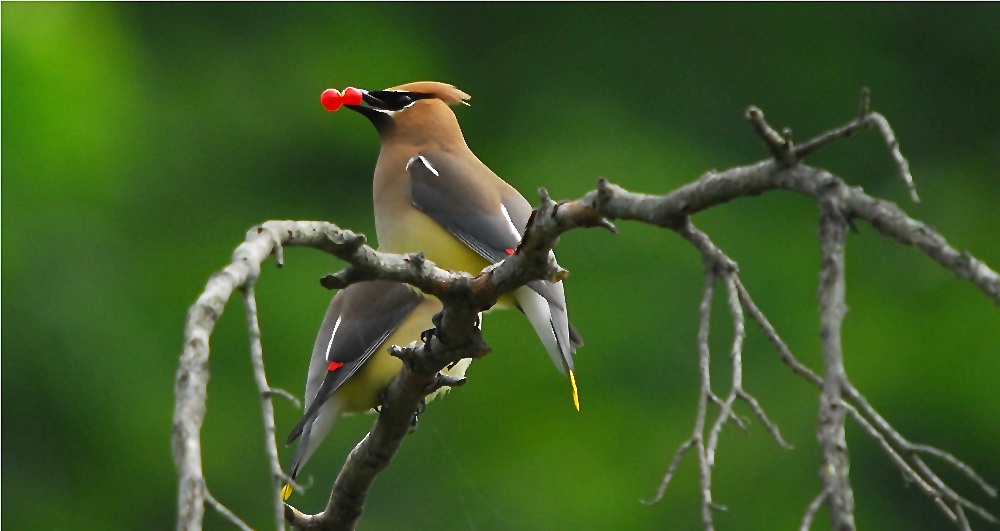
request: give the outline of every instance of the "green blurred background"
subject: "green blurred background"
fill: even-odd
[[[354,86],[376,89],[423,78],[451,82],[473,95],[473,107],[456,109],[470,144],[482,159],[533,202],[541,185],[557,198],[578,198],[602,176],[635,191],[664,194],[707,171],[755,162],[766,153],[742,117],[747,105],[759,105],[775,127],[790,126],[802,140],[854,117],[859,87],[870,86],[875,108],[888,116],[908,156],[923,202],[911,205],[881,140],[870,132],[832,146],[810,159],[937,228],[955,245],[1000,268],[1000,96],[1000,9],[997,5],[331,4],[30,4],[2,3],[3,386],[2,525],[11,529],[171,529],[175,524],[176,476],[169,448],[174,384],[186,310],[254,224],[270,219],[324,219],[374,236],[369,190],[378,141],[370,125],[356,114],[323,112],[317,97],[324,88]],[[472,366],[470,384],[430,407],[374,489],[360,529],[698,529],[696,460],[689,454],[662,503],[646,507],[675,449],[691,432],[697,398],[696,313],[702,289],[700,258],[674,233],[623,222],[618,236],[601,231],[571,232],[559,245],[573,320],[588,341],[577,357],[583,411],[574,413],[567,391],[526,321],[511,311],[489,314],[485,334],[495,352]],[[848,373],[876,406],[908,437],[953,451],[995,483],[999,481],[1000,314],[995,304],[912,248],[900,247],[861,223],[848,246],[848,314],[844,340]],[[817,392],[783,366],[758,330],[750,328],[743,379],[796,449],[780,450],[756,421],[746,435],[729,427],[722,437],[714,480],[715,500],[730,509],[716,514],[719,529],[795,529],[818,488]],[[816,204],[811,198],[778,192],[721,206],[694,218],[741,266],[743,281],[799,358],[818,368]],[[208,411],[203,433],[205,475],[213,494],[256,527],[270,528],[268,473],[239,300],[229,305],[213,336]],[[314,334],[330,297],[316,279],[344,265],[313,250],[292,249],[283,270],[267,264],[257,290],[269,382],[300,395]],[[876,445],[849,427],[858,524],[864,529],[943,529],[948,523],[915,487],[907,487]],[[314,487],[291,500],[306,511],[320,510],[342,459],[374,420],[369,416],[344,419],[305,471]],[[725,393],[731,324],[717,299],[713,332],[715,391]],[[956,473],[937,466],[960,492],[996,511],[1000,508]],[[281,439],[300,413],[280,400],[275,407]],[[206,528],[229,527],[208,509]]]

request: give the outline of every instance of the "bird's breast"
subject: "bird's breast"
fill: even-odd
[[[428,260],[432,261],[439,267],[456,271],[463,271],[475,275],[491,263],[478,254],[428,216],[411,205],[393,208],[389,206],[386,212],[378,212],[380,203],[376,203],[376,229],[380,251],[402,254],[422,252]]]

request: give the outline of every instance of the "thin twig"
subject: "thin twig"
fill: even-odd
[[[909,167],[908,161],[902,154],[894,134],[887,120],[880,113],[874,112],[868,115],[868,123],[872,124],[879,132],[882,136],[897,166],[900,176],[909,190],[911,198],[915,203],[920,202]]]
[[[781,360],[795,372],[818,387],[822,387],[822,379],[798,360],[780,337],[764,314],[756,305],[749,293],[737,278],[736,283],[740,293],[740,299],[750,315],[758,325],[778,352]]]
[[[941,510],[949,520],[956,521],[956,515],[963,507],[955,500],[951,500],[956,506],[954,511],[942,500],[949,495],[940,491],[930,484],[914,467],[910,465],[902,454],[925,453],[939,458],[959,470],[991,497],[996,497],[996,489],[980,477],[973,468],[946,452],[927,445],[912,444],[899,434],[868,402],[847,380],[843,387],[846,401],[842,403],[854,420],[879,446],[903,474],[906,479],[916,484]],[[798,374],[818,387],[822,387],[822,381],[810,370],[799,362],[780,338],[761,311],[756,307],[747,291],[742,285],[738,285],[743,303],[749,313],[761,327],[781,356],[782,360]],[[965,529],[968,524],[961,524],[964,514],[958,520],[960,528]],[[988,521],[994,521],[993,515],[981,515]]]
[[[774,422],[770,420],[766,413],[755,398],[742,388],[737,393],[739,398],[749,405],[757,417],[780,446],[786,449],[793,449],[792,445],[786,442],[781,435],[779,427]]]
[[[721,279],[726,292],[727,303],[733,322],[733,340],[730,352],[730,360],[732,367],[732,380],[730,393],[724,402],[718,417],[709,432],[706,451],[710,465],[714,466],[715,454],[721,430],[733,413],[733,405],[742,389],[742,352],[745,336],[744,315],[739,303],[739,299],[733,278],[734,274],[726,271]]]
[[[961,506],[957,506],[957,515],[958,525],[961,531],[971,531],[971,527],[969,522]]]
[[[279,396],[291,402],[295,409],[302,409],[301,401],[291,393],[285,389],[273,387],[269,387],[267,391],[264,392],[264,395],[270,397]]]
[[[700,321],[697,338],[699,353],[700,390],[696,420],[692,437],[696,445],[698,457],[700,481],[700,494],[702,509],[702,523],[705,531],[710,531],[714,530],[712,511],[713,504],[711,486],[712,465],[708,458],[703,437],[707,413],[708,397],[711,392],[709,334],[710,328],[711,306],[716,278],[714,265],[706,262],[704,269],[704,293],[699,308]]]
[[[948,501],[952,503],[954,508],[964,507],[972,511],[988,522],[993,523],[997,523],[997,518],[980,506],[960,495],[943,482],[926,464],[919,456],[914,455],[910,457],[918,470],[936,487],[938,492]]]
[[[863,428],[867,425],[879,433],[875,440],[888,440],[887,444],[880,444],[893,461],[909,477],[913,474],[919,474],[920,480],[916,482],[921,488],[942,510],[952,521],[956,521],[957,509],[964,506],[989,522],[997,522],[996,517],[981,507],[960,496],[943,482],[920,458],[920,454],[932,455],[943,460],[957,469],[973,481],[990,497],[996,497],[996,490],[979,476],[972,467],[945,452],[926,445],[915,445],[900,434],[868,401],[850,382],[846,381],[841,388],[848,400],[857,407],[857,418],[864,417],[864,422],[859,422]]]
[[[955,521],[955,515],[942,500],[934,488],[915,470],[906,461],[876,428],[853,407],[849,403],[844,406],[857,424],[861,427],[863,432],[869,435],[903,474],[905,480],[913,482],[928,496],[934,501],[950,520]]]
[[[255,301],[253,285],[249,283],[243,288],[244,296],[244,304],[249,334],[251,358],[255,381],[260,394],[264,431],[265,449],[269,464],[272,481],[272,502],[274,506],[275,523],[277,531],[285,531],[285,526],[282,493],[282,487],[289,478],[283,471],[279,460],[275,434],[274,408],[271,399],[272,391],[268,385],[264,364],[256,301]]]
[[[829,497],[829,492],[825,489],[812,500],[808,506],[803,518],[802,524],[800,526],[800,531],[808,531],[811,527],[813,521],[818,512]]]
[[[220,502],[206,489],[204,493],[205,501],[214,509],[227,520],[242,531],[253,531],[253,528],[249,526],[224,505]]]
[[[795,151],[792,146],[789,134],[787,137],[780,134],[769,125],[764,118],[763,112],[755,106],[751,106],[746,112],[745,116],[750,122],[759,136],[764,142],[774,159],[787,166],[789,166],[797,162],[795,155]]]
[[[929,445],[919,444],[910,444],[907,449],[914,453],[921,453],[933,456],[944,461],[962,473],[981,488],[989,497],[997,497],[997,489],[988,483],[980,476],[975,471],[972,467],[947,452]]]
[[[849,137],[860,129],[875,128],[883,138],[896,166],[900,176],[907,188],[912,200],[916,203],[920,202],[907,159],[902,154],[898,142],[886,118],[879,113],[870,111],[870,93],[866,87],[861,93],[858,117],[854,120],[845,125],[824,133],[794,148],[794,156],[796,160],[801,160],[814,151],[834,141]],[[763,118],[763,114],[758,110],[758,114],[755,118],[754,126],[758,133],[766,135],[768,130],[773,131]]]
[[[695,437],[689,438],[676,450],[668,468],[662,479],[660,484],[653,498],[640,500],[647,505],[652,505],[659,502],[663,497],[683,457],[699,440]]]

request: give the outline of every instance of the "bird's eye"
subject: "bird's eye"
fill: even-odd
[[[397,102],[400,109],[410,104],[414,101],[412,97],[404,94],[399,97]]]

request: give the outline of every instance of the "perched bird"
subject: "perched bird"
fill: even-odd
[[[288,437],[287,445],[300,438],[289,472],[294,479],[342,414],[366,412],[380,405],[380,394],[400,372],[403,362],[387,353],[390,345],[404,346],[420,339],[422,331],[433,328],[432,317],[443,308],[436,298],[426,297],[404,284],[386,281],[371,281],[351,285],[335,295],[325,315],[315,343],[308,371],[305,395],[305,413]],[[471,360],[465,359],[443,371],[452,376],[463,377]],[[426,397],[427,402],[448,388],[444,387]],[[291,491],[287,484],[283,490],[286,500]]]
[[[450,85],[436,82],[416,82],[378,91],[347,88],[343,94],[331,88],[320,97],[324,105],[331,112],[342,105],[367,117],[379,133],[381,148],[375,168],[373,193],[377,237],[380,250],[395,253],[421,252],[440,267],[477,274],[484,268],[514,254],[533,209],[527,200],[480,161],[467,145],[451,105],[466,102],[471,96]],[[562,282],[535,281],[513,292],[514,301],[500,300],[501,305],[513,303],[527,316],[557,368],[569,376],[574,406],[580,408],[574,373],[573,354],[582,341],[568,319]]]

